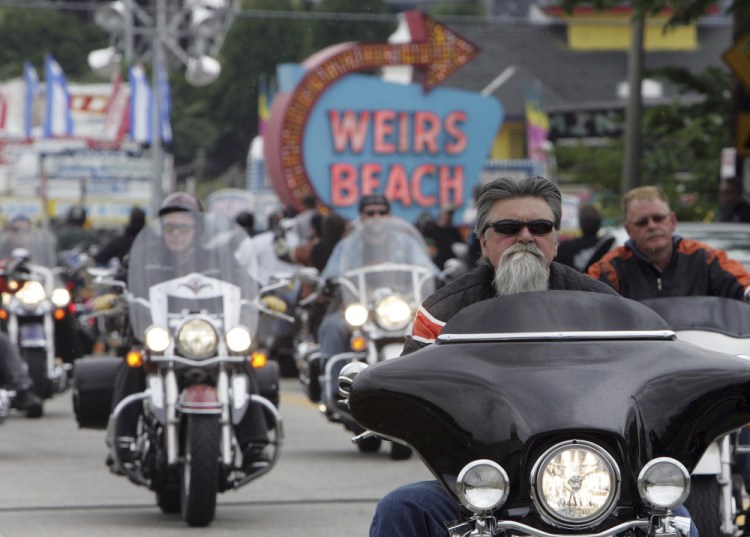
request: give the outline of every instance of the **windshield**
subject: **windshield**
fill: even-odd
[[[18,222],[9,224],[0,237],[0,259],[7,259],[11,257],[13,250],[21,248],[29,251],[31,263],[44,266],[52,269],[57,265],[56,258],[56,250],[57,242],[55,236],[47,230],[31,227],[30,222],[25,222],[25,226]]]
[[[238,323],[245,325],[254,334],[257,324],[257,310],[248,302],[257,296],[258,286],[246,265],[238,261],[240,251],[246,251],[248,236],[241,228],[216,215],[177,211],[163,216],[143,229],[133,243],[128,262],[128,288],[134,299],[130,309],[131,322],[137,337],[141,337],[146,328],[153,323],[163,322],[167,319],[179,319],[190,313],[204,313],[212,316],[227,329]]]
[[[335,248],[322,274],[323,279],[344,279],[352,285],[340,285],[343,301],[375,302],[380,295],[390,292],[402,294],[414,298],[419,302],[434,290],[434,276],[438,273],[438,269],[430,259],[424,239],[416,228],[407,222],[395,217],[390,216],[368,219],[350,232]]]

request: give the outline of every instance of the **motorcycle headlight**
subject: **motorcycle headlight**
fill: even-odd
[[[532,491],[535,503],[542,516],[553,525],[569,528],[595,525],[608,516],[614,507],[619,495],[620,483],[619,470],[614,460],[605,450],[594,444],[579,440],[574,440],[555,445],[542,455],[532,469]]]
[[[57,307],[60,308],[66,307],[69,303],[71,298],[70,293],[67,289],[63,288],[55,288],[52,293],[51,298],[52,303]]]
[[[666,457],[661,457],[649,461],[641,471],[638,477],[638,490],[642,499],[653,506],[663,508],[671,508],[684,502],[690,491],[690,476],[686,468],[679,461]]]
[[[240,325],[233,328],[228,331],[225,336],[226,343],[229,351],[243,354],[248,352],[252,343],[252,339],[249,330],[245,327]]]
[[[213,326],[205,320],[201,319],[191,319],[184,323],[180,328],[177,334],[176,343],[181,354],[186,357],[199,359],[208,357],[215,353],[218,342],[218,336]]]
[[[155,353],[162,353],[168,349],[171,343],[171,334],[167,329],[161,326],[151,326],[146,329],[144,336],[144,343],[149,350]]]
[[[396,295],[389,295],[377,303],[375,310],[375,314],[376,322],[383,328],[387,330],[400,330],[406,327],[412,319],[412,310],[408,303],[403,297]]]
[[[355,303],[346,307],[344,315],[348,324],[353,327],[362,327],[366,322],[369,314],[367,309],[363,304]]]
[[[27,281],[23,287],[16,293],[16,296],[23,306],[30,309],[36,308],[46,297],[46,293],[41,283],[37,281]]]
[[[475,513],[489,512],[505,503],[509,493],[509,480],[507,474],[502,467],[493,461],[485,459],[479,459],[471,462],[462,469],[457,478],[457,494],[462,504],[468,509]]]

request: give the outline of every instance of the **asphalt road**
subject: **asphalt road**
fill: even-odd
[[[37,537],[47,535],[57,537],[119,536],[160,537],[192,535],[274,537],[281,535],[312,537],[366,536],[376,501],[389,490],[402,483],[432,478],[417,457],[404,461],[391,461],[385,448],[375,454],[361,454],[349,441],[351,434],[338,425],[327,422],[302,392],[300,383],[294,379],[283,379],[280,409],[285,422],[286,440],[278,465],[268,474],[240,489],[220,495],[215,521],[208,529],[189,528],[178,515],[163,515],[156,506],[153,493],[109,472],[105,464],[104,431],[79,429],[75,421],[69,391],[46,401],[44,418],[33,420],[17,414],[0,425],[0,537]]]

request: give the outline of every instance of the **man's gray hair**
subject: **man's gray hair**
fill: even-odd
[[[562,216],[562,196],[556,185],[550,181],[540,176],[529,176],[519,180],[505,177],[498,178],[484,185],[479,196],[477,207],[477,218],[474,232],[480,237],[488,225],[487,219],[493,205],[500,200],[524,197],[538,197],[543,199],[548,205],[553,213],[555,229],[559,230]]]

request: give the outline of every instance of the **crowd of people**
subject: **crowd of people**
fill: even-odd
[[[475,221],[469,235],[454,223],[456,206],[442,206],[436,219],[424,214],[416,223],[436,272],[452,257],[463,257],[467,272],[434,292],[420,304],[402,354],[408,354],[435,342],[446,322],[462,309],[481,300],[511,293],[548,290],[578,290],[619,295],[636,300],[662,296],[712,295],[747,301],[750,294],[750,275],[740,263],[729,258],[725,252],[675,234],[677,219],[663,190],[654,186],[634,188],[622,199],[622,217],[628,237],[627,243],[613,247],[614,238],[601,232],[601,215],[593,205],[582,205],[578,213],[581,238],[561,242],[562,196],[556,184],[534,175],[521,180],[500,178],[486,183],[476,192]],[[391,202],[380,193],[361,198],[358,219],[350,223],[334,212],[321,212],[313,198],[305,198],[302,212],[279,211],[270,216],[265,231],[255,229],[255,215],[245,210],[235,218],[247,233],[255,253],[252,260],[238,248],[237,257],[262,286],[274,274],[299,265],[316,267],[324,279],[339,272],[344,261],[337,253],[352,228],[374,219],[391,217]],[[455,515],[455,504],[435,481],[403,486],[387,495],[377,506],[370,533],[372,537],[422,536],[445,535],[444,522]],[[114,259],[126,264],[128,250],[146,223],[145,212],[135,207],[123,232],[104,242],[87,228],[85,209],[74,206],[57,233],[57,250],[99,245],[94,261],[104,265]],[[196,228],[193,213],[202,212],[202,204],[191,195],[171,195],[172,205],[181,200],[194,200],[189,208],[165,207],[159,213],[167,250],[178,255],[183,242],[191,241]],[[12,345],[0,335],[0,370],[5,384],[17,389],[19,408],[33,409],[36,402],[29,399],[29,380]],[[750,205],[743,199],[741,185],[735,180],[723,180],[720,187],[722,207],[717,219],[721,221],[750,222]],[[346,330],[340,315],[326,315],[318,329],[324,353],[334,354],[346,346]],[[13,226],[31,226],[29,219],[11,218],[5,234],[15,233]],[[119,396],[138,388],[144,379],[138,378],[132,387],[123,379]],[[404,250],[403,255],[423,255],[419,252]]]

